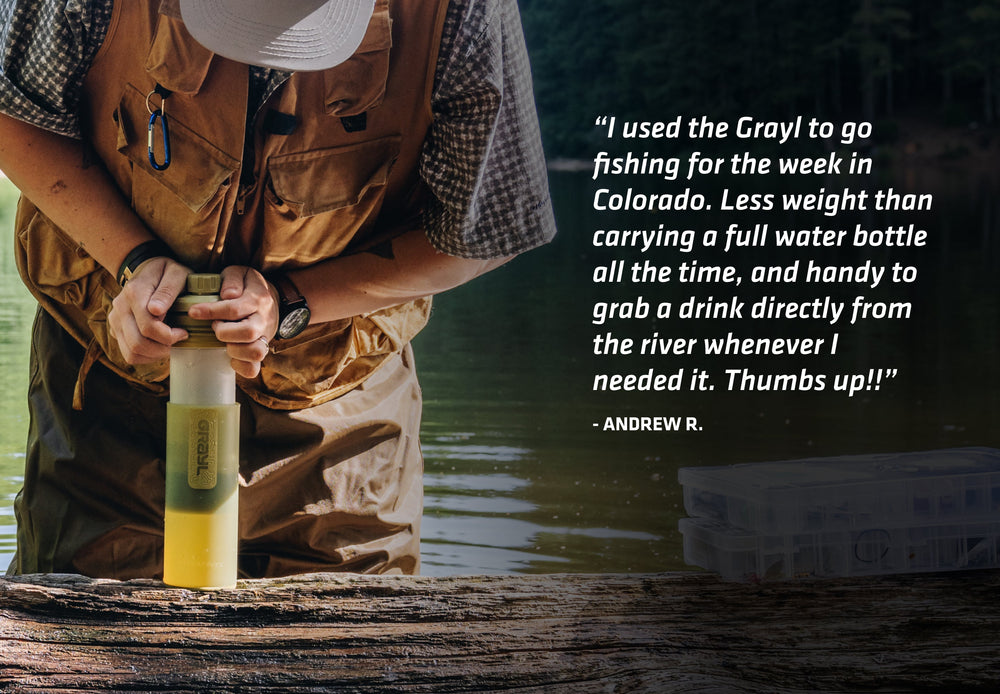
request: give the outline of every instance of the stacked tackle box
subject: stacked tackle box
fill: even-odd
[[[1000,450],[988,448],[965,448],[913,453],[838,457],[714,467],[688,467],[678,471],[688,517],[680,520],[686,562],[718,573],[729,580],[757,580],[925,572],[1000,567]]]

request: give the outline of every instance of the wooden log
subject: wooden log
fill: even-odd
[[[762,584],[727,584],[708,574],[491,576],[434,578],[352,576],[325,574],[242,582],[236,590],[195,592],[144,580],[122,582],[61,575],[0,579],[0,691],[9,692],[391,692],[654,692],[993,691],[1000,676],[1000,572],[969,573]]]

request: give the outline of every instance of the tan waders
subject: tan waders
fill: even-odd
[[[240,576],[266,577],[318,571],[417,573],[419,569],[419,527],[422,510],[422,463],[418,440],[421,398],[409,346],[350,393],[315,407],[293,412],[275,412],[241,396]],[[161,576],[166,399],[133,387],[97,363],[89,374],[84,411],[72,410],[73,389],[83,356],[82,347],[42,310],[34,323],[29,394],[31,416],[24,485],[14,504],[18,522],[17,551],[10,573],[65,572],[120,579]]]

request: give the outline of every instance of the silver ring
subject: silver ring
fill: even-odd
[[[266,337],[262,335],[257,339],[264,342],[265,347],[269,347],[269,341]]]

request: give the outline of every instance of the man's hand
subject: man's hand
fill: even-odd
[[[220,291],[220,301],[193,305],[189,311],[189,317],[200,320],[212,320],[216,337],[227,345],[227,351],[232,361],[233,369],[242,376],[253,379],[260,371],[261,363],[268,353],[268,346],[278,329],[278,308],[276,292],[257,270],[242,266],[231,266],[222,271],[222,285]]]
[[[108,321],[111,334],[117,341],[122,354],[130,364],[150,363],[169,356],[171,346],[187,337],[187,332],[180,328],[172,328],[163,322],[168,310],[184,289],[189,269],[174,260],[164,257],[156,257],[142,263],[113,302]]]

